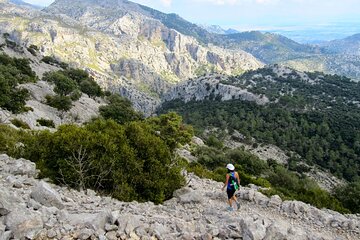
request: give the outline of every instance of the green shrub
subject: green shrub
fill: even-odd
[[[235,163],[241,165],[245,172],[249,174],[258,176],[262,174],[268,167],[265,161],[264,161],[260,159],[254,155],[242,149],[233,149],[235,150],[231,150],[226,153],[226,158]]]
[[[28,129],[30,129],[30,126],[26,123],[23,121],[19,119],[14,118],[14,120],[13,118],[10,122],[15,126],[19,128]]]
[[[61,73],[70,78],[74,80],[78,85],[82,83],[83,81],[91,79],[88,73],[89,72],[83,71],[85,70],[79,69],[70,68],[62,71],[61,72]]]
[[[5,39],[5,42],[7,46],[8,47],[13,49],[17,47],[17,43],[8,39]]]
[[[360,213],[360,181],[355,181],[357,182],[350,183],[344,186],[343,185],[339,186],[334,190],[336,199],[339,199],[342,204],[353,213]]]
[[[159,117],[155,117],[146,119],[146,122],[152,126],[154,130],[158,132],[160,137],[167,145],[172,151],[181,144],[186,144],[190,142],[194,134],[193,128],[190,126],[183,123],[182,117],[174,112],[168,112],[170,113],[160,115]],[[138,112],[137,114],[138,118],[142,117]]]
[[[54,124],[53,120],[49,120],[42,118],[41,119],[37,119],[37,122],[42,126],[53,128],[55,128],[55,124]]]
[[[280,166],[277,166],[268,178],[269,181],[276,190],[282,193],[286,196],[292,199],[296,199],[303,202],[311,204],[319,208],[327,208],[335,210],[344,213],[349,213],[349,210],[342,205],[340,201],[324,190],[321,189],[314,181],[307,178],[300,178],[295,174],[286,170],[286,169]]]
[[[66,96],[72,93],[76,88],[77,87],[75,82],[71,79],[64,76],[58,76],[60,77],[55,80],[55,85],[54,92],[60,95],[61,96]]]
[[[206,141],[206,144],[211,147],[218,148],[216,149],[221,149],[223,148],[223,144],[222,141],[221,141],[214,135],[210,135]]]
[[[24,112],[28,110],[25,106],[26,101],[29,97],[29,93],[27,89],[18,88],[18,84],[30,82],[35,82],[37,79],[35,72],[33,72],[30,66],[29,60],[25,59],[12,58],[5,54],[0,54],[0,107],[8,110],[14,113],[19,113]]]
[[[205,178],[215,180],[220,182],[224,182],[224,179],[225,175],[221,176],[220,174],[212,172],[205,168],[201,164],[193,162],[194,163],[190,163],[187,168],[187,171],[190,172],[194,173],[196,175],[201,178]]]
[[[102,96],[103,93],[99,85],[90,77],[88,73],[82,70],[78,69],[71,69],[73,68],[54,72],[48,72],[44,74],[43,79],[45,81],[51,82],[55,84],[54,91],[61,95],[72,95],[72,98],[74,101],[80,99],[78,88],[82,92],[87,94],[91,97]]]
[[[21,146],[18,144],[23,141],[23,139],[27,138],[29,134],[27,131],[19,130],[17,130],[12,127],[2,124],[0,124],[0,153],[5,153],[9,155],[9,156],[16,157],[16,158],[21,156],[22,152]]]
[[[102,95],[102,91],[99,85],[92,79],[88,79],[83,81],[80,83],[80,90],[84,93],[90,96],[90,97],[94,97],[98,96],[98,97]]]
[[[72,107],[72,102],[70,97],[66,96],[58,96],[60,95],[52,96],[48,96],[50,95],[46,96],[46,104],[57,109],[61,111],[67,111],[71,109]]]
[[[33,56],[37,56],[37,53],[39,49],[38,48],[36,45],[30,45],[27,49]]]
[[[70,66],[66,63],[62,62],[58,60],[54,57],[50,56],[44,56],[41,61],[50,65],[53,65],[58,66],[64,69],[66,69]]]
[[[99,109],[100,114],[103,118],[108,119],[112,119],[119,123],[119,124],[123,124],[127,122],[134,121],[142,119],[142,115],[134,110],[132,107],[132,103],[129,100],[122,97],[118,95],[111,95],[111,96],[107,98],[109,104],[105,106],[101,106]]]
[[[70,96],[70,97],[72,101],[76,101],[80,99],[82,95],[82,93],[78,90],[76,90],[72,92]]]
[[[54,64],[58,64],[58,62],[54,57],[48,56],[44,56],[41,61],[48,64],[52,65]]]
[[[160,203],[172,197],[173,191],[184,185],[184,179],[180,173],[182,168],[173,160],[171,151],[164,141],[159,137],[147,122],[132,122],[122,126],[111,120],[96,120],[84,126],[68,125],[60,126],[56,132],[52,133],[48,131],[35,132],[25,142],[25,152],[23,156],[35,162],[41,171],[41,177],[50,177],[54,182],[64,184],[79,189],[92,188],[107,193],[121,200],[130,201],[134,200],[141,201],[152,201],[156,203]]]

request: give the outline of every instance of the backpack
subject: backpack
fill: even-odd
[[[230,187],[235,189],[236,190],[240,189],[239,188],[239,185],[238,180],[235,175],[235,172],[231,172],[233,173],[230,173],[229,184]]]

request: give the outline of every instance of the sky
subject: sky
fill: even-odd
[[[346,28],[347,34],[352,33],[360,32],[360,0],[133,0],[133,1],[156,9],[168,13],[176,13],[187,20],[196,23],[211,25],[219,25],[225,28],[233,28],[241,31],[252,30],[277,31],[281,32],[305,30],[311,28],[315,34],[320,29],[325,30],[336,25],[336,31],[341,31]],[[43,6],[50,4],[53,0],[23,0],[27,2]],[[349,27],[352,29],[350,32]]]

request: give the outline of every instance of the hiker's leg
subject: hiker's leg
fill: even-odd
[[[233,191],[231,189],[227,189],[228,203],[230,208],[231,206],[232,208],[232,203]]]
[[[228,195],[228,202],[230,207],[232,207],[232,206],[234,199],[235,190],[230,189],[227,191]]]
[[[231,208],[232,206],[232,199],[230,199],[232,198],[228,199],[228,203]]]

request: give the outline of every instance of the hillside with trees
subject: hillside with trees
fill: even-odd
[[[302,73],[276,66],[245,73],[222,81],[222,83],[241,87],[253,93],[266,95],[271,101],[265,105],[257,105],[256,103],[238,100],[222,101],[217,98],[197,102],[193,101],[186,103],[177,100],[164,103],[160,112],[174,111],[179,113],[184,119],[186,123],[193,125],[197,134],[204,137],[204,131],[213,128],[217,128],[231,133],[235,130],[241,133],[244,137],[242,141],[247,144],[273,144],[287,151],[290,157],[287,167],[301,175],[306,170],[301,167],[301,163],[318,166],[352,183],[345,189],[357,189],[360,172],[360,128],[359,121],[360,115],[359,100],[360,84],[343,77],[318,73]],[[211,168],[222,166],[226,161],[212,163]],[[349,199],[345,197],[347,202],[346,206],[353,209]],[[268,180],[276,181],[270,174]],[[280,169],[275,168],[275,172],[281,173]],[[343,189],[337,189],[338,194]],[[215,139],[222,139],[218,135]],[[299,189],[295,192],[304,192]],[[355,195],[360,193],[354,190]],[[356,199],[353,195],[349,198]]]

